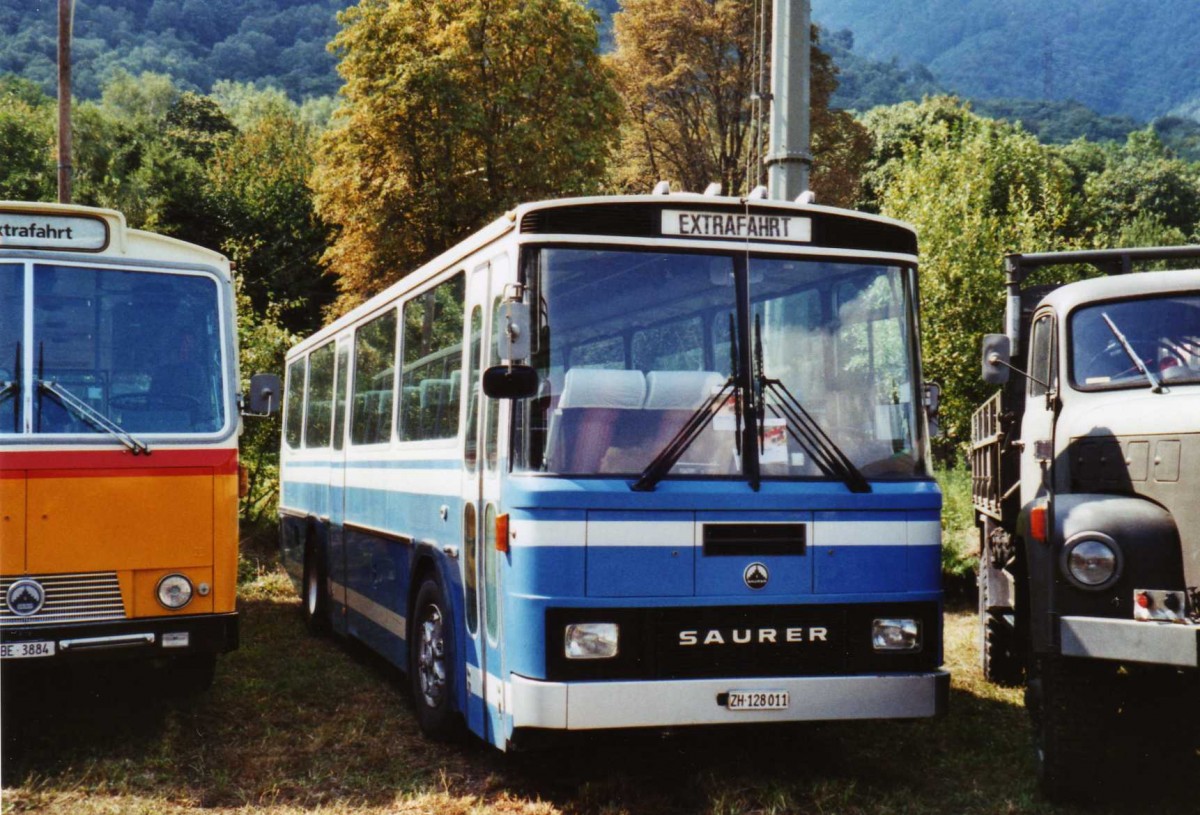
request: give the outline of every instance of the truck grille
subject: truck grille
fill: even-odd
[[[68,623],[97,622],[125,619],[126,615],[116,572],[101,573],[12,576],[0,578],[0,630],[28,626],[42,626]],[[46,595],[42,608],[32,616],[19,616],[8,607],[8,589],[15,581],[28,579],[38,581]]]

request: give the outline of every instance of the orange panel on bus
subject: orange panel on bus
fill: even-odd
[[[75,471],[56,478],[57,473],[43,472],[27,481],[27,567],[32,573],[79,572],[119,569],[146,569],[212,565],[213,552],[213,471],[198,468],[183,476],[178,469],[165,476],[130,476],[110,471]]]
[[[25,471],[0,471],[0,574],[9,575],[25,573],[25,520],[26,490]]]

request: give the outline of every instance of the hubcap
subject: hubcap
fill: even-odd
[[[430,707],[438,707],[444,699],[446,683],[445,648],[443,626],[443,617],[439,607],[431,604],[426,609],[419,626],[419,643],[417,673],[422,697],[425,704]]]
[[[308,573],[305,598],[308,613],[310,617],[315,615],[318,606],[319,586],[318,579],[314,569],[310,569]]]

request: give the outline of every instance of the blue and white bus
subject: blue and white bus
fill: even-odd
[[[409,674],[421,728],[432,737],[445,737],[462,726],[503,750],[555,731],[819,720],[917,718],[942,713],[950,684],[942,663],[939,492],[929,464],[928,394],[920,378],[916,239],[911,227],[885,218],[801,203],[671,193],[658,195],[571,199],[522,205],[290,350],[287,361],[281,476],[282,553],[310,626],[363,641]]]

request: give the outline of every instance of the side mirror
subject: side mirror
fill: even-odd
[[[248,409],[245,415],[266,416],[274,413],[279,410],[281,402],[282,385],[279,376],[274,374],[260,373],[251,377],[248,398]]]
[[[934,382],[925,382],[923,386],[924,404],[930,437],[936,437],[940,435],[940,428],[938,420],[940,405],[941,385]]]
[[[508,300],[503,305],[496,326],[496,345],[501,359],[511,361],[527,359],[531,352],[531,328],[530,309],[528,305],[514,300]]]
[[[995,385],[1003,384],[1008,381],[1010,370],[1011,343],[1008,336],[1003,334],[989,334],[984,336],[982,344],[982,377],[985,382]]]
[[[924,392],[924,403],[927,414],[931,417],[935,417],[939,414],[940,405],[941,385],[935,382],[925,382],[923,386]]]
[[[501,365],[488,368],[483,373],[482,388],[487,397],[498,399],[519,399],[533,396],[538,392],[539,378],[535,368],[525,365]]]

